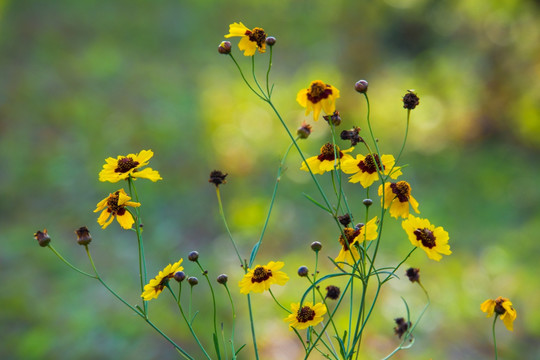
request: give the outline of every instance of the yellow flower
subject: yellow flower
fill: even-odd
[[[284,263],[280,261],[275,262],[271,261],[266,265],[258,265],[251,269],[246,273],[241,281],[239,281],[240,292],[243,294],[247,294],[252,291],[256,293],[261,293],[264,291],[269,289],[272,284],[284,285],[290,278],[283,272],[278,270],[284,266]]]
[[[111,157],[105,159],[106,163],[99,174],[99,180],[103,182],[108,181],[114,183],[127,178],[131,176],[133,178],[145,178],[155,182],[162,179],[158,172],[149,168],[138,170],[142,167],[147,165],[149,160],[153,156],[153,152],[150,150],[143,150],[138,154],[130,154],[126,156],[119,156],[115,159]]]
[[[326,84],[319,80],[312,81],[309,88],[300,90],[297,95],[297,101],[301,106],[306,108],[306,117],[313,109],[313,117],[316,122],[320,114],[321,108],[327,114],[332,114],[335,110],[335,100],[340,97],[340,93],[338,89],[328,84]]]
[[[242,22],[238,23],[234,23],[229,25],[229,34],[225,35],[225,38],[228,38],[237,36],[242,37],[238,45],[240,50],[243,51],[245,56],[254,56],[256,49],[260,53],[264,53],[266,49],[266,34],[263,28],[256,27],[252,30],[248,29]]]
[[[308,158],[302,165],[300,169],[305,171],[309,171],[306,165],[306,161],[311,171],[315,174],[322,174],[325,172],[334,170],[335,167],[339,167],[339,163],[353,158],[348,153],[352,151],[354,148],[350,148],[346,150],[340,150],[338,146],[336,145],[334,150],[334,145],[331,143],[327,143],[321,147],[320,151],[320,155]],[[336,161],[336,153],[338,154],[339,160]]]
[[[169,279],[173,277],[176,272],[184,270],[182,266],[180,266],[183,260],[184,259],[180,259],[179,261],[171,265],[172,264],[167,265],[155,278],[149,281],[149,283],[144,286],[143,292],[141,296],[146,302],[152,299],[157,298],[164,288],[168,283]]]
[[[405,181],[400,181],[396,183],[385,183],[385,194],[384,209],[390,207],[390,212],[391,216],[396,218],[400,217],[405,218],[409,217],[409,203],[416,213],[420,213],[418,209],[419,204],[411,194],[411,186]],[[382,185],[380,185],[378,191],[378,195],[382,197],[382,190]],[[381,199],[382,204],[382,198]]]
[[[360,154],[356,156],[358,157],[342,162],[342,171],[347,174],[355,174],[349,178],[349,182],[354,183],[360,182],[363,187],[366,188],[373,184],[378,178],[377,167],[381,170],[383,175],[388,175],[392,169],[391,179],[395,179],[402,174],[400,167],[394,167],[395,161],[394,157],[391,155],[382,155],[380,160],[378,154],[368,154],[366,157]]]
[[[495,300],[489,299],[485,301],[481,305],[481,310],[487,313],[487,317],[491,317],[495,313],[500,317],[506,327],[509,331],[513,331],[513,322],[516,318],[517,314],[512,305],[512,303],[508,298],[499,297]]]
[[[320,323],[323,319],[324,314],[327,312],[326,307],[322,303],[318,303],[314,305],[310,302],[304,302],[301,308],[299,303],[291,303],[291,308],[292,312],[284,321],[290,322],[289,327],[290,331],[294,328],[298,330],[305,329],[310,326],[314,326]]]
[[[377,228],[377,216],[368,222],[366,226],[360,226],[357,228],[345,228],[343,229],[346,239],[341,234],[339,240],[342,247],[339,254],[335,259],[335,263],[345,262],[352,265],[354,262],[359,260],[360,256],[355,244],[362,241],[369,241],[374,240],[378,237]]]
[[[104,229],[113,221],[115,216],[119,224],[125,229],[130,229],[134,222],[132,215],[125,208],[126,206],[139,207],[141,203],[129,201],[131,199],[122,188],[114,193],[109,194],[109,196],[98,203],[94,213],[103,210],[97,221],[102,227]]]
[[[442,258],[441,254],[448,255],[452,253],[448,244],[449,236],[447,232],[441,227],[436,227],[429,222],[429,220],[420,218],[410,215],[407,219],[402,222],[402,226],[408,235],[410,242],[415,246],[422,248],[426,253],[429,258],[438,261]]]

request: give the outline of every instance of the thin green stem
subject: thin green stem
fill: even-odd
[[[212,298],[213,310],[213,317],[214,333],[217,338],[218,333],[217,330],[217,311],[215,295],[211,281],[209,280],[208,273],[201,265],[197,259],[196,263],[202,272],[203,275],[206,279],[210,289]],[[219,348],[219,344],[216,340],[215,345],[216,343],[216,353],[218,357],[218,359],[221,359],[221,353]]]
[[[267,98],[270,99],[271,97],[271,93],[269,85],[269,75],[271,70],[272,64],[273,50],[273,46],[270,46],[269,53],[269,60],[268,67],[266,75],[266,82]]]
[[[236,359],[236,353],[234,345],[235,322],[236,318],[236,314],[233,300],[229,289],[226,283],[224,284],[223,284],[226,290],[230,301],[232,313],[231,337],[230,340],[231,345],[232,357],[234,359]]]
[[[186,317],[181,305],[179,297],[178,299],[170,287],[170,286],[167,282],[166,286],[169,291],[175,300],[177,304],[182,316],[188,327],[193,337],[202,351],[206,357],[207,359],[211,360],[211,358],[198,338],[193,329],[191,322]],[[180,285],[178,286],[181,286],[181,282]]]
[[[256,336],[254,326],[253,313],[252,309],[251,302],[250,294],[247,294],[248,307],[250,320],[250,324],[252,336],[252,341],[254,346],[255,360],[259,360],[258,347],[257,348]]]
[[[279,166],[277,174],[273,192],[269,208],[261,233],[259,240],[253,249],[250,257],[249,266],[251,268],[255,259],[259,249],[264,237],[270,218],[277,193],[278,187],[280,183],[283,167],[285,163],[287,157],[293,144],[292,142],[287,148],[285,153],[280,162],[280,166]],[[298,140],[298,137],[295,139]]]
[[[79,269],[70,263],[64,258],[63,258],[50,244],[46,246],[62,261],[71,268],[76,271],[82,274],[91,278],[97,279],[97,277],[83,271]]]
[[[268,289],[268,290],[276,304],[282,309],[288,313],[291,314],[292,312],[281,304],[276,298],[273,293],[271,289]]]
[[[407,119],[405,133],[403,142],[399,153],[391,169],[388,173],[388,174],[385,178],[385,180],[392,174],[393,170],[397,165],[400,159],[402,154],[405,147],[408,136],[409,127],[410,121],[410,109],[407,109]]]
[[[250,84],[245,77],[241,68],[234,57],[232,53],[229,53],[229,55],[235,64],[240,73],[241,76],[245,83],[253,93],[259,97],[261,99],[266,101],[265,97],[264,97],[255,90]]]
[[[137,237],[138,245],[139,272],[140,281],[141,293],[144,291],[144,286],[147,282],[147,273],[143,242],[141,228],[141,222],[140,207],[136,207],[135,210],[136,214],[135,225],[135,229]],[[131,198],[134,196],[136,202],[139,202],[138,194],[133,179],[131,175],[127,178]],[[143,299],[142,301],[145,314],[148,315],[148,306],[147,302]]]
[[[252,65],[252,75],[255,82],[258,88],[263,95],[264,93],[264,91],[258,81],[255,72],[255,56],[253,56],[251,57]],[[268,95],[265,95],[265,98],[268,99]]]
[[[498,315],[496,314],[494,318],[493,324],[492,327],[492,331],[494,346],[495,360],[499,359],[498,358],[498,353],[496,339],[495,325]]]
[[[224,212],[221,198],[220,193],[219,186],[216,186],[216,193],[218,201],[219,211],[220,215],[222,219],[228,235],[231,242],[238,257],[238,259],[240,263],[240,265],[243,265],[243,261],[233,237],[228,225]]]

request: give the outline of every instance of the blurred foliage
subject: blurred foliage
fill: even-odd
[[[538,1],[514,0],[474,1],[393,0],[377,1],[282,1],[265,4],[241,0],[219,1],[0,1],[0,221],[3,249],[0,253],[0,277],[4,290],[0,295],[0,358],[12,359],[177,358],[173,349],[96,283],[72,271],[33,241],[32,232],[47,227],[58,250],[82,268],[89,269],[83,249],[75,244],[74,229],[87,224],[95,237],[91,247],[102,276],[132,303],[139,298],[135,238],[115,226],[100,230],[93,209],[99,200],[122,185],[97,182],[97,175],[106,157],[152,149],[156,154],[151,164],[165,179],[158,183],[138,181],[144,219],[149,276],[196,248],[211,274],[229,273],[232,289],[241,276],[219,218],[214,191],[207,181],[208,172],[216,167],[231,174],[222,191],[226,212],[243,253],[247,255],[260,234],[278,164],[289,140],[267,107],[246,90],[230,60],[215,51],[230,23],[242,20],[248,27],[261,26],[278,38],[274,53],[275,102],[293,130],[306,118],[294,99],[298,90],[318,78],[342,90],[338,106],[344,120],[343,129],[357,125],[365,129],[365,102],[352,90],[355,80],[368,79],[374,127],[384,152],[399,151],[406,118],[399,99],[409,87],[417,90],[422,102],[412,115],[410,138],[403,160],[422,214],[450,232],[453,255],[435,264],[418,251],[406,264],[421,268],[422,280],[432,297],[432,305],[418,329],[415,347],[396,355],[395,359],[492,359],[491,323],[479,310],[480,302],[500,295],[511,298],[518,313],[514,333],[498,328],[499,353],[507,359],[540,359],[540,283],[537,277],[540,221],[540,166],[540,29]],[[294,276],[298,266],[315,264],[308,246],[314,239],[323,242],[323,258],[337,255],[335,228],[322,222],[329,220],[302,196],[302,192],[317,196],[306,174],[299,171],[300,157],[291,151],[270,226],[257,260],[285,260],[285,271]],[[384,290],[365,339],[363,359],[379,359],[397,346],[392,320],[405,312],[399,295],[409,300],[414,315],[423,307],[422,293],[402,278]],[[267,296],[261,294],[255,311],[265,359],[295,358],[300,348],[279,318],[285,317]],[[189,350],[194,349],[171,304],[162,297],[149,305],[157,323]],[[411,249],[397,222],[390,221],[385,228],[382,263],[394,264]],[[302,143],[307,154],[315,154],[328,136],[327,124],[319,120],[310,139]],[[290,284],[274,292],[286,302],[298,301],[301,280],[293,276]],[[353,208],[359,213],[365,192],[347,184]],[[209,298],[202,283],[193,294],[202,309]],[[239,313],[239,337],[248,336],[247,314]],[[200,333],[211,314],[202,312],[198,324]],[[332,270],[331,264],[322,260],[322,272]],[[267,56],[256,56],[264,68]],[[250,359],[252,349],[245,349],[244,358]],[[198,272],[187,263],[187,272]],[[239,307],[245,300],[237,294]]]

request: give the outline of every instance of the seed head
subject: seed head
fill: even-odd
[[[87,227],[83,226],[76,230],[75,232],[77,235],[77,240],[78,244],[87,246],[92,240],[92,238]]]
[[[44,231],[40,231],[38,230],[34,235],[34,237],[38,242],[41,247],[46,247],[50,243],[51,239],[48,234],[46,229],[42,230]]]
[[[340,292],[340,288],[336,286],[331,285],[326,287],[327,294],[326,297],[327,298],[334,300],[336,300],[339,298]]]
[[[411,325],[411,322],[406,322],[404,318],[396,318],[395,321],[397,325],[394,329],[395,334],[400,338],[405,334]]]
[[[412,268],[412,267],[406,270],[406,275],[412,283],[413,282],[419,282],[420,280],[419,271],[421,270],[418,268]]]
[[[347,212],[346,214],[339,216],[338,215],[338,220],[342,225],[346,227],[351,221],[351,218],[349,214]]]
[[[310,135],[312,131],[312,126],[308,124],[304,121],[301,126],[297,131],[297,135],[302,139],[307,139]]]
[[[333,124],[334,126],[338,126],[340,125],[342,120],[341,119],[339,112],[337,110],[331,115],[327,115],[323,116],[324,120],[326,120],[328,124]]]
[[[225,179],[228,174],[224,174],[220,171],[219,170],[215,170],[210,173],[210,175],[209,182],[214,184],[217,188],[220,184],[225,184],[226,182],[226,180]]]
[[[359,142],[364,142],[363,138],[359,136],[359,133],[361,129],[358,127],[354,127],[350,130],[343,130],[340,135],[340,136],[342,140],[350,140],[351,142],[351,146],[356,146]]]
[[[415,90],[406,90],[408,91],[403,97],[403,107],[406,109],[410,110],[415,109],[416,106],[419,105],[419,98],[414,91]]]

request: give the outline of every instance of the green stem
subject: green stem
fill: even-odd
[[[264,237],[273,207],[277,193],[278,188],[281,178],[282,171],[287,157],[293,144],[292,142],[288,147],[285,153],[280,162],[280,166],[279,166],[272,196],[269,208],[261,233],[259,240],[253,249],[252,253],[250,257],[249,266],[251,268],[255,259],[259,249]],[[298,137],[295,139],[298,140]]]
[[[144,292],[144,286],[147,282],[147,273],[143,242],[141,228],[141,222],[140,207],[136,207],[135,210],[136,214],[135,225],[135,230],[137,235],[138,247],[139,269],[140,285],[141,289],[141,293]],[[133,179],[131,175],[127,179],[131,198],[133,198],[133,193],[135,196],[135,201],[139,202],[138,194]],[[145,314],[148,315],[148,306],[147,302],[143,299],[142,301]]]
[[[392,174],[393,170],[397,165],[400,159],[406,144],[407,139],[408,135],[410,120],[410,109],[408,109],[407,112],[407,119],[405,133],[403,142],[399,153],[392,167],[385,178],[385,180]]]
[[[203,275],[206,279],[210,289],[212,298],[213,308],[213,317],[214,333],[217,338],[218,333],[217,330],[217,311],[215,295],[212,284],[211,283],[208,276],[208,272],[201,266],[198,260],[196,262],[198,266],[202,272]],[[215,345],[216,343],[216,353],[218,357],[218,359],[221,359],[221,353],[219,348],[219,344],[216,340]]]
[[[238,257],[241,266],[243,265],[243,261],[233,237],[228,225],[224,212],[221,198],[220,193],[219,186],[216,186],[216,193],[218,201],[219,211],[220,215],[222,219],[228,235],[231,242]]]
[[[224,284],[223,284],[226,290],[230,301],[232,313],[232,323],[231,338],[230,340],[231,344],[232,358],[236,360],[236,352],[234,346],[234,342],[235,324],[236,314],[233,300],[229,289],[226,283]]]
[[[265,97],[264,97],[255,90],[250,84],[245,77],[241,68],[234,57],[232,53],[229,53],[229,55],[235,64],[240,73],[241,76],[245,83],[253,93],[259,97],[261,99],[266,101]]]
[[[179,297],[178,299],[170,287],[169,283],[168,285],[168,282],[166,286],[169,291],[175,300],[177,304],[182,316],[188,327],[193,337],[196,341],[199,347],[202,351],[206,357],[207,359],[211,360],[211,358],[208,354],[196,335],[190,322],[186,317],[181,305]],[[181,286],[181,282],[180,285],[178,286]]]
[[[494,318],[493,324],[492,327],[492,331],[494,346],[495,360],[499,359],[498,358],[498,355],[496,339],[495,325],[498,315],[496,314]]]
[[[251,302],[250,294],[247,294],[248,307],[250,320],[250,324],[252,337],[252,341],[254,346],[255,360],[259,360],[258,348],[257,345],[255,331],[254,326],[253,313],[252,309]]]
[[[91,278],[97,279],[97,277],[87,273],[79,269],[70,263],[64,258],[63,258],[50,244],[46,246],[62,261],[71,268],[76,271],[82,274]]]
[[[290,314],[292,313],[292,312],[281,304],[279,302],[274,295],[271,289],[268,289],[268,290],[276,304],[285,311]]]
[[[269,60],[268,67],[266,75],[266,84],[267,96],[269,100],[271,97],[271,92],[269,86],[269,75],[271,70],[272,64],[273,50],[273,46],[270,46],[269,55]]]

